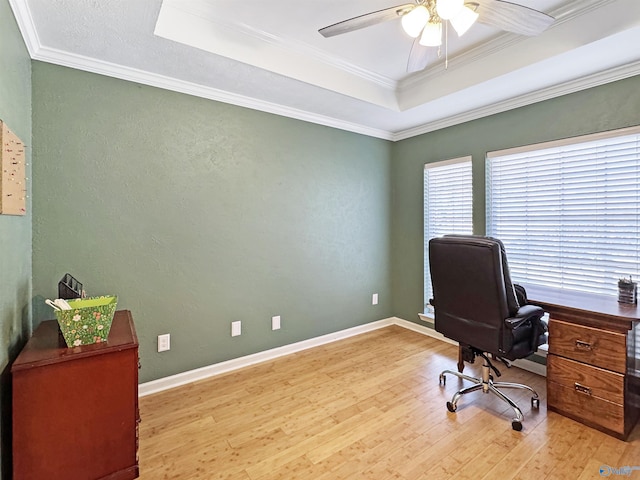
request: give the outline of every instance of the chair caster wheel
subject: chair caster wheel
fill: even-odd
[[[513,420],[512,422],[512,426],[513,430],[517,431],[521,431],[523,427],[521,422],[517,420]]]
[[[532,396],[531,403],[532,408],[539,409],[539,398],[533,397]]]
[[[439,384],[442,386],[446,385],[446,378],[442,373],[439,377]]]
[[[452,404],[451,402],[447,402],[446,405],[448,410],[453,413],[454,412],[456,411],[457,407]]]

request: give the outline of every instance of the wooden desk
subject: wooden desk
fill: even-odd
[[[138,477],[137,445],[138,401],[138,342],[130,311],[117,311],[106,343],[67,348],[59,334],[56,320],[41,322],[11,368],[13,387],[13,479],[89,479],[130,480]]]
[[[541,306],[549,315],[549,352],[547,358],[547,409],[561,414],[621,439],[625,440],[636,423],[640,409],[632,400],[635,384],[640,378],[640,359],[636,358],[636,330],[640,317],[640,312],[636,305],[619,304],[616,298],[533,286],[526,286],[529,303]]]

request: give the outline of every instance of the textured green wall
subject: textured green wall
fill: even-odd
[[[476,233],[484,232],[484,157],[488,151],[640,124],[640,78],[631,78],[394,143],[52,65],[33,62],[34,200],[33,280],[35,297],[55,296],[57,280],[68,271],[84,282],[90,294],[117,293],[122,307],[132,309],[138,327],[143,365],[142,382],[395,315],[415,322],[423,303],[422,177],[424,163],[472,154],[474,167],[474,221]],[[172,351],[160,354],[155,352],[157,334],[172,334]],[[243,336],[230,338],[230,322],[243,321]],[[270,316],[282,315],[283,330],[271,332]],[[52,316],[36,301],[35,321]],[[380,306],[371,307],[371,293],[380,293]]]
[[[58,280],[68,271],[85,284],[89,294],[118,294],[120,307],[132,310],[141,344],[142,382],[377,320],[391,316],[389,251],[390,239],[390,142],[44,63],[33,62],[34,209],[34,296],[55,297]],[[171,333],[171,352],[156,353],[157,334]],[[242,320],[243,335],[231,338],[230,323]],[[35,322],[52,315],[47,307],[33,310]],[[282,316],[282,330],[271,332],[271,316]],[[371,294],[380,293],[379,306],[371,306]]]
[[[10,478],[9,472],[11,455],[10,442],[11,395],[9,369],[11,363],[25,342],[30,330],[31,322],[32,233],[30,199],[28,203],[27,215],[21,216],[0,215],[0,367],[2,374],[0,389],[1,412],[0,419],[0,434],[2,438],[2,477]],[[0,0],[0,117],[12,131],[16,133],[27,146],[31,147],[31,62],[7,0]],[[31,149],[27,148],[27,162],[31,163]],[[27,177],[30,177],[31,167],[27,166]]]
[[[546,101],[397,142],[392,148],[392,294],[394,315],[409,320],[418,322],[417,313],[423,309],[423,168],[425,163],[468,155],[473,157],[474,232],[482,235],[485,230],[485,152],[636,125],[640,125],[640,76],[628,79]]]

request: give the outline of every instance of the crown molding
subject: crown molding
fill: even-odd
[[[640,60],[633,63],[590,75],[571,81],[519,96],[487,106],[468,111],[461,114],[437,120],[415,127],[393,133],[391,140],[395,142],[463,123],[551,99],[631,77],[640,74]]]
[[[459,67],[487,57],[513,46],[526,41],[529,37],[507,32],[503,32],[490,41],[479,45],[448,59],[448,65],[447,70],[454,70]],[[547,30],[555,29],[562,24],[614,2],[616,0],[575,0],[572,2],[549,13],[557,20]],[[442,68],[432,68],[444,64],[444,59],[440,59],[437,63],[426,69],[398,82],[398,91],[402,92],[424,84],[437,77],[442,76],[446,71]]]
[[[398,110],[396,92],[397,84],[395,80],[356,65],[349,61],[332,55],[303,41],[266,31],[244,23],[239,20],[229,20],[222,18],[210,4],[201,0],[186,3],[179,0],[163,0],[154,31],[156,36],[225,57],[280,75],[301,81],[305,83],[336,92],[391,110]]]
[[[387,131],[314,113],[299,109],[261,100],[254,98],[184,81],[169,77],[140,70],[54,49],[42,47],[32,55],[32,59],[128,81],[234,105],[295,119],[387,140],[391,139],[392,133]]]
[[[301,55],[340,70],[391,91],[395,91],[398,82],[392,79],[356,65],[340,58],[329,55],[325,51],[299,41],[270,33],[250,26],[242,23],[224,22],[219,19],[208,18],[208,20],[219,28],[225,29],[257,40],[262,43],[271,45],[282,50]]]
[[[605,6],[616,2],[616,0],[575,0],[571,3],[560,7],[551,12],[549,14],[557,19],[550,28],[553,28],[559,24],[573,19],[588,12],[599,9]]]
[[[32,59],[41,46],[41,45],[29,6],[25,0],[9,0],[10,5],[28,51]]]
[[[487,106],[478,108],[453,116],[428,122],[418,126],[396,131],[383,130],[311,112],[180,80],[42,46],[33,22],[29,7],[24,0],[8,0],[12,9],[26,46],[32,59],[177,92],[321,125],[390,141],[398,141],[517,108],[631,77],[640,74],[640,61],[583,77],[578,79],[519,96]],[[594,10],[615,0],[584,0],[579,11]],[[577,15],[575,10],[567,9],[566,15]]]
[[[394,142],[510,110],[631,77],[640,74],[640,61],[587,76],[575,80],[476,109],[442,119],[435,120],[419,126],[395,132],[368,127],[363,125],[334,118],[245,96],[131,68],[48,48],[41,48],[31,56],[36,60],[164,89],[291,118]]]

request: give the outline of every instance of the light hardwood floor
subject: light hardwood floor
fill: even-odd
[[[239,480],[296,479],[330,480],[347,479],[546,479],[577,479],[600,478],[599,467],[640,466],[640,427],[636,427],[626,443],[546,410],[545,378],[516,368],[502,368],[502,380],[530,384],[541,396],[540,411],[531,410],[529,394],[515,390],[507,392],[521,407],[525,416],[523,432],[512,431],[510,408],[493,396],[477,392],[461,398],[456,414],[448,413],[445,404],[462,383],[450,375],[445,387],[439,387],[438,376],[442,369],[456,369],[457,348],[395,325],[255,366],[141,398],[140,453],[141,479],[228,479]],[[477,376],[480,364],[466,366],[465,373]],[[640,478],[640,469],[624,478]]]

